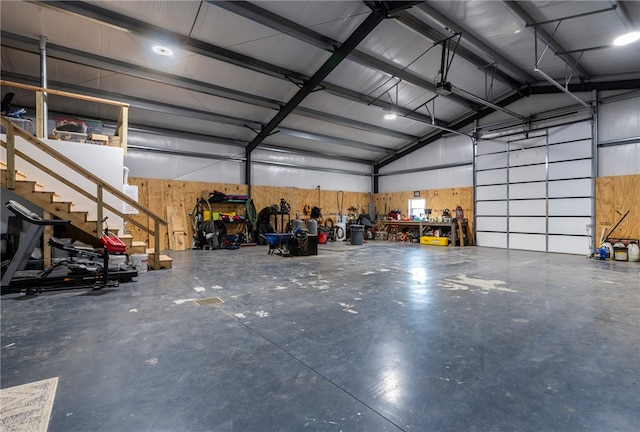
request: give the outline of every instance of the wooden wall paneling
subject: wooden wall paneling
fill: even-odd
[[[612,238],[625,238],[640,239],[640,175],[627,175],[624,176],[600,177],[596,179],[596,229],[593,235],[599,240],[603,228],[607,228],[607,233],[611,231],[625,213],[631,211],[624,220],[616,229],[612,234]]]
[[[449,209],[452,216],[455,216],[455,209],[459,204],[462,208],[464,213],[464,217],[468,219],[470,232],[473,233],[473,187],[464,187],[462,188],[448,188],[442,189],[420,190],[420,198],[426,199],[426,207],[432,210],[431,217],[436,218],[441,215],[444,209]],[[400,191],[402,192],[384,193],[375,194],[373,198],[377,216],[386,216],[391,210],[400,209],[403,215],[408,215],[408,200],[416,198],[413,191]]]

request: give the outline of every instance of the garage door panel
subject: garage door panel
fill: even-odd
[[[476,153],[479,155],[491,153],[505,152],[507,147],[506,143],[502,141],[478,141]]]
[[[522,233],[533,233],[546,234],[546,218],[542,217],[509,217],[509,232]]]
[[[588,237],[575,236],[571,236],[549,235],[548,242],[548,248],[549,252],[565,253],[572,254],[581,254],[588,255],[590,251],[590,246]]]
[[[534,136],[517,135],[501,138],[496,138],[482,146],[478,143],[476,150],[476,163],[475,184],[477,244],[482,246],[579,254],[588,252],[586,226],[592,224],[594,186],[593,179],[593,145],[591,141],[591,123],[585,121],[581,123],[558,126],[542,130]]]
[[[503,169],[497,169],[482,171],[477,172],[476,179],[476,185],[483,185],[505,183],[507,182],[507,171],[504,167]]]
[[[587,216],[591,215],[591,207],[592,200],[589,198],[576,198],[574,199],[557,199],[549,200],[549,216]]]
[[[482,155],[477,156],[476,161],[476,169],[479,170],[499,168],[503,168],[507,166],[507,152],[503,153]]]
[[[572,197],[591,197],[593,194],[592,181],[589,177],[588,179],[566,180],[549,181],[549,198]]]
[[[549,225],[549,233],[552,234],[586,235],[587,231],[586,226],[591,224],[591,217],[549,217],[548,223]]]
[[[476,189],[476,195],[478,200],[488,200],[503,199],[507,199],[507,185],[494,185],[492,186],[478,186]]]
[[[476,212],[478,216],[481,215],[497,216],[498,215],[507,215],[507,200],[503,201],[476,202]]]
[[[525,200],[521,201],[509,201],[509,215],[514,216],[542,216],[546,215],[546,200]]]
[[[512,249],[533,250],[536,251],[546,251],[546,235],[530,234],[509,234],[509,248]]]
[[[558,143],[579,140],[590,140],[592,135],[590,122],[581,122],[572,124],[553,127],[548,130],[548,143]]]
[[[509,153],[509,166],[513,167],[516,166],[546,163],[546,147],[537,147],[535,148],[530,148],[522,150],[513,151]]]
[[[592,146],[591,140],[580,141],[567,143],[550,145],[549,148],[549,162],[586,158],[590,158],[592,150],[591,146]]]
[[[480,232],[476,232],[476,237],[477,245],[480,246],[502,248],[507,248],[507,233]]]
[[[509,182],[527,182],[545,180],[546,176],[546,170],[545,165],[533,165],[535,166],[514,167],[509,170]]]
[[[501,231],[506,232],[507,228],[507,217],[496,217],[482,216],[478,216],[476,220],[476,229],[479,231]]]
[[[531,183],[513,184],[509,185],[509,199],[521,199],[542,198],[546,197],[546,182],[534,182],[536,183]]]
[[[549,163],[549,180],[576,178],[587,178],[591,177],[591,159],[587,160],[580,160],[565,162]]]

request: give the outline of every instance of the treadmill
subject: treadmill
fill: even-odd
[[[68,252],[72,258],[65,259],[44,270],[25,270],[28,261],[36,245],[42,237],[45,226],[63,226],[69,224],[70,220],[50,219],[45,219],[13,200],[9,200],[5,206],[23,221],[29,224],[27,230],[22,233],[18,249],[8,265],[3,271],[1,282],[1,294],[16,293],[24,292],[29,295],[46,291],[89,288],[95,290],[118,287],[120,282],[127,282],[138,276],[137,269],[123,269],[118,266],[109,267],[109,252],[106,248],[102,249],[87,249],[75,247],[67,244],[54,237],[49,238],[48,245]],[[79,257],[87,258],[82,263]]]

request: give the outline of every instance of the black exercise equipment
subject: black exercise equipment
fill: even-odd
[[[102,259],[102,263],[84,263],[75,262],[69,259],[60,261],[44,271],[25,271],[27,263],[35,247],[42,237],[45,226],[63,226],[69,224],[69,220],[54,219],[50,220],[45,219],[15,201],[11,200],[6,203],[6,207],[29,225],[27,229],[21,237],[18,248],[3,274],[1,281],[1,294],[25,292],[31,294],[52,290],[90,288],[94,290],[118,286],[120,282],[130,281],[138,275],[136,270],[109,269],[109,252],[107,248],[95,250],[79,248],[69,245],[54,237],[49,238],[48,245],[67,252],[73,256],[81,256]]]

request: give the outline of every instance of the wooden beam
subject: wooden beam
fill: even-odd
[[[7,178],[6,176],[7,184],[7,188],[11,190],[15,189],[16,176],[15,155],[15,131],[14,126],[11,122],[7,125],[5,125],[7,133],[7,143],[6,147],[7,163]]]
[[[36,137],[41,138],[46,138],[46,131],[47,129],[44,123],[44,93],[40,91],[36,91]]]
[[[87,101],[92,102],[123,107],[129,107],[129,104],[112,100],[89,96],[63,91],[18,83],[5,80],[0,80],[0,85],[5,86],[29,90],[66,97]]]
[[[125,156],[127,152],[128,125],[128,106],[121,107],[118,124],[116,128],[116,134],[119,138],[120,147],[122,148]]]

